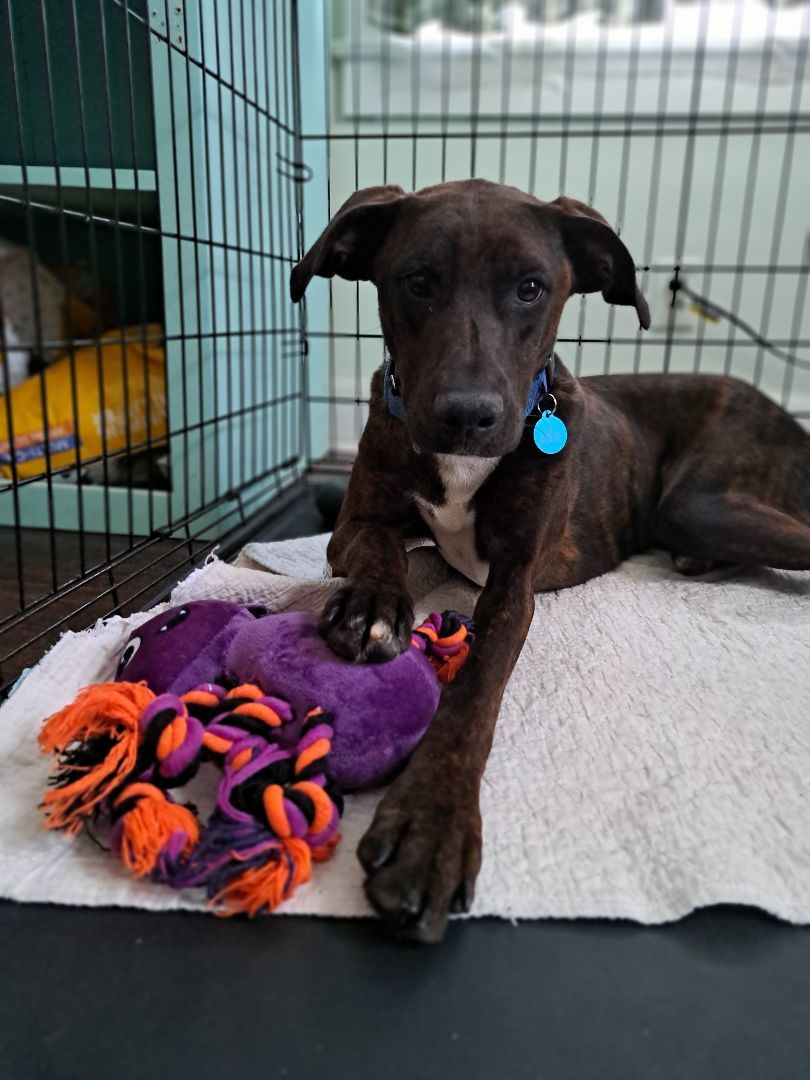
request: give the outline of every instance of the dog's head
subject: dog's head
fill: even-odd
[[[600,291],[608,303],[634,306],[642,327],[649,327],[649,308],[636,285],[634,261],[618,236],[598,213],[581,202],[563,197],[546,204],[513,188],[480,180],[441,184],[410,195],[394,185],[359,190],[342,206],[319,239],[291,273],[291,296],[299,301],[313,275],[372,281],[378,290],[381,325],[394,361],[410,437],[424,451],[497,457],[517,447],[524,427],[524,412],[531,385],[552,351],[563,306],[570,295]]]

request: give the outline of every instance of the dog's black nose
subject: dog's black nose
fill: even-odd
[[[437,394],[434,403],[434,410],[437,419],[446,433],[456,435],[479,432],[492,427],[503,413],[503,400],[501,394],[494,392],[476,392],[448,391]]]

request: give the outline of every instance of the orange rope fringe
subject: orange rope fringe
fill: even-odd
[[[75,701],[50,717],[45,723],[39,735],[40,748],[45,752],[64,753],[70,746],[96,736],[107,735],[113,742],[104,759],[92,767],[69,766],[69,770],[75,777],[70,783],[50,789],[44,796],[45,826],[52,829],[64,829],[70,835],[74,835],[94,809],[123,782],[135,767],[140,732],[139,721],[143,712],[155,696],[143,683],[98,683],[81,691]]]
[[[163,792],[152,784],[138,783],[127,786],[116,799],[117,805],[133,797],[138,799],[137,803],[123,815],[120,848],[120,856],[127,868],[137,877],[143,877],[151,873],[157,866],[160,854],[176,832],[182,832],[186,837],[182,851],[187,856],[199,842],[200,830],[196,816],[186,807],[169,801]]]
[[[224,916],[246,913],[251,918],[265,910],[273,911],[301,885],[310,880],[313,853],[304,840],[292,837],[283,840],[276,856],[263,866],[248,869],[230,881],[228,885],[213,898],[212,904],[221,906],[217,913]]]

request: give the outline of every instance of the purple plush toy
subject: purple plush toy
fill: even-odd
[[[161,614],[140,626],[130,637],[118,665],[116,680],[145,683],[156,694],[182,694],[201,684],[255,684],[268,694],[288,700],[296,717],[302,717],[317,706],[334,716],[334,732],[329,760],[330,775],[345,792],[367,788],[386,782],[407,758],[425,732],[438,703],[442,681],[448,680],[465,657],[471,637],[465,620],[455,613],[431,617],[414,633],[413,646],[394,660],[381,664],[353,664],[334,656],[317,632],[317,616],[305,612],[265,615],[263,608],[248,608],[222,601],[194,601]],[[284,736],[295,742],[299,733],[293,724]]]
[[[413,633],[412,646],[396,659],[380,664],[355,665],[333,655],[317,633],[317,617],[307,613],[265,615],[264,610],[218,601],[197,601],[166,611],[143,624],[127,641],[114,682],[91,685],[43,724],[40,747],[54,756],[54,773],[43,801],[46,826],[75,834],[87,821],[108,822],[110,847],[133,874],[176,889],[202,888],[215,908],[226,913],[272,911],[311,876],[313,863],[329,858],[338,841],[343,792],[384,783],[402,764],[426,730],[438,703],[441,682],[449,681],[466,657],[471,637],[468,621],[455,613],[433,614]],[[218,775],[213,807],[204,824],[194,803],[185,801],[181,791],[201,770],[212,766]]]

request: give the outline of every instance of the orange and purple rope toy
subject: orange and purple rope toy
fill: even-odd
[[[108,822],[110,847],[132,874],[177,889],[202,888],[217,913],[254,915],[273,910],[311,877],[312,863],[329,858],[338,843],[343,799],[328,770],[336,717],[315,707],[296,717],[290,703],[249,683],[229,688],[209,682],[181,694],[154,694],[144,683],[112,682],[86,687],[73,702],[47,719],[38,738],[43,751],[55,754],[55,769],[43,802],[46,826],[73,835],[90,823]],[[465,659],[473,636],[468,621],[453,612],[431,615],[413,633],[412,646],[425,654],[441,682],[451,680]],[[195,807],[172,795],[210,764],[218,768],[214,808],[203,825]]]

